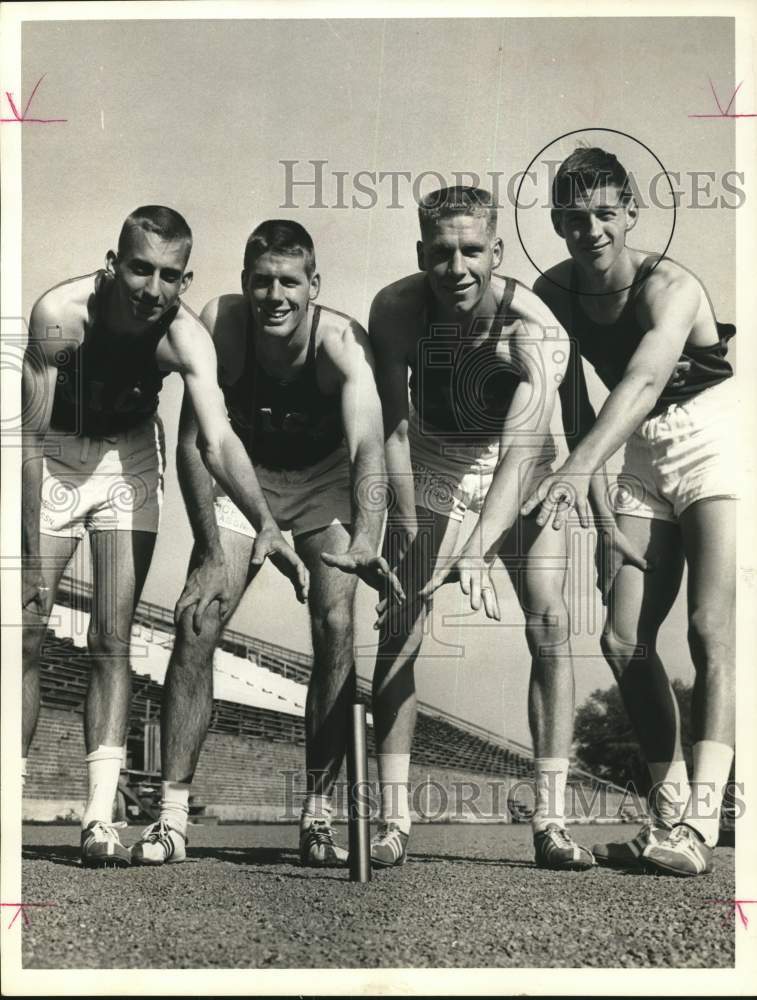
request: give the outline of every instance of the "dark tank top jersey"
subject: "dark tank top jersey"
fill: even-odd
[[[318,387],[316,373],[316,336],[321,310],[319,306],[314,306],[306,360],[297,376],[291,381],[281,381],[269,375],[257,361],[250,319],[247,323],[245,344],[246,356],[242,375],[233,385],[222,387],[232,427],[243,443],[254,464],[276,470],[299,470],[315,464],[336,450],[343,438],[340,395],[325,396]]]
[[[619,383],[645,332],[636,316],[635,304],[641,280],[630,292],[622,312],[613,323],[599,324],[587,316],[581,307],[575,265],[571,272],[570,317],[571,328],[569,332],[578,342],[581,355],[590,362],[605,385],[611,390]],[[657,416],[672,404],[679,404],[733,376],[733,369],[726,357],[728,341],[736,334],[735,326],[715,321],[719,340],[703,348],[686,344],[679,360],[688,362],[688,369],[673,373],[649,416]],[[645,260],[640,267],[648,272]],[[646,259],[651,261],[659,259],[655,257]]]
[[[103,270],[96,273],[83,340],[75,351],[61,351],[50,426],[57,431],[82,434],[96,438],[111,437],[135,427],[154,415],[158,406],[158,398],[166,373],[159,371],[155,357],[156,347],[178,312],[179,306],[174,306],[143,334],[135,335],[106,329],[105,320],[108,297],[112,292],[112,280]]]
[[[515,279],[507,277],[501,302],[493,319],[479,319],[491,326],[485,339],[470,343],[458,326],[432,323],[433,297],[429,286],[421,320],[425,333],[419,340],[409,382],[412,405],[418,414],[422,426],[451,435],[463,435],[466,440],[488,439],[500,433],[515,391],[525,374],[495,355],[504,329],[519,321],[509,313],[516,284]]]

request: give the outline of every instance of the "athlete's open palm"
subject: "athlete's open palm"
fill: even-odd
[[[399,579],[385,558],[374,553],[369,549],[351,549],[340,555],[322,552],[321,558],[326,565],[336,568],[346,573],[356,575],[371,588],[381,592],[388,591],[391,597],[401,602],[405,601],[405,594]]]
[[[448,583],[459,582],[463,594],[469,598],[471,610],[478,611],[483,607],[486,617],[500,622],[501,616],[496,593],[490,573],[492,560],[469,552],[464,548],[455,558],[452,564],[435,568],[431,578],[424,588],[419,593],[419,597],[429,600],[438,588]]]
[[[590,511],[588,495],[590,483],[590,475],[573,472],[566,463],[561,469],[543,479],[531,495],[521,507],[521,513],[524,517],[540,506],[536,521],[541,528],[552,519],[552,526],[556,531],[563,527],[571,509],[575,509],[582,527],[588,528],[590,524]]]
[[[595,558],[597,573],[597,586],[601,593],[603,605],[607,605],[608,597],[617,574],[623,565],[629,565],[634,566],[643,572],[648,572],[652,570],[653,566],[625,535],[617,527],[610,530],[603,530],[598,534]]]
[[[287,544],[278,528],[265,528],[256,537],[250,561],[250,566],[256,573],[262,565],[266,558],[285,576],[290,580],[294,587],[298,600],[304,604],[307,600],[309,588],[309,576],[306,566],[291,546]]]

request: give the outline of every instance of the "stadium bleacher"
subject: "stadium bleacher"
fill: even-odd
[[[304,709],[310,657],[227,629],[214,661],[214,700],[209,732],[301,748],[305,743]],[[412,759],[417,767],[475,774],[510,781],[528,781],[534,773],[529,747],[502,739],[474,725],[420,703]],[[85,648],[90,596],[87,587],[64,580],[43,648],[40,682],[43,707],[82,713],[88,681],[88,656]],[[158,725],[163,683],[173,641],[173,616],[164,609],[142,601],[137,609],[132,645],[132,697],[130,715],[130,745],[136,747],[159,744]],[[159,753],[152,750],[134,754],[140,780],[157,776]],[[593,788],[607,785],[576,769],[571,774],[570,781]],[[370,688],[359,680],[359,697],[370,707]],[[369,713],[368,742],[369,756],[375,752],[371,717]]]

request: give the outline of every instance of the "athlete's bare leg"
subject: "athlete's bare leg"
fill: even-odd
[[[540,529],[533,518],[519,518],[509,535],[500,554],[506,565],[526,620],[526,636],[532,659],[528,704],[528,716],[536,758],[569,758],[572,740],[574,713],[574,680],[569,637],[568,612],[563,594],[567,559],[565,531],[556,531],[549,526]]]
[[[22,756],[26,758],[37,724],[40,706],[39,671],[39,657],[47,626],[61,578],[81,539],[68,536],[54,536],[40,533],[40,554],[41,570],[44,586],[49,588],[44,595],[44,610],[41,615],[25,609],[23,613],[22,653],[23,675]]]
[[[161,717],[161,748],[163,781],[191,783],[212,716],[213,684],[213,655],[226,621],[220,621],[218,602],[213,602],[204,614],[199,635],[194,632],[194,606],[187,608],[182,615],[176,629],[175,640],[165,679]],[[218,532],[225,563],[229,588],[229,610],[226,620],[234,613],[250,580],[249,563],[253,547],[253,538],[219,526]],[[198,563],[198,554],[196,546],[190,560],[188,575]]]
[[[685,826],[675,829],[666,842],[651,848],[647,857],[653,857],[657,865],[696,874],[708,871],[712,850],[718,842],[722,798],[732,765],[735,721],[735,663],[734,659],[736,579],[736,502],[731,499],[707,499],[694,503],[682,513],[679,520],[688,569],[689,646],[696,673],[692,703],[693,768],[691,778],[691,796],[682,818]],[[692,873],[691,860],[694,854],[699,855]],[[701,841],[693,841],[697,833]]]
[[[90,681],[85,707],[85,740],[87,752],[91,753],[100,746],[116,747],[125,744],[128,720],[130,680],[129,667],[129,647],[134,612],[148,572],[156,537],[151,531],[95,531],[90,535],[93,569],[93,602],[87,640],[91,666]]]
[[[339,773],[347,746],[351,705],[355,695],[354,636],[353,629],[354,603],[357,578],[325,565],[321,559],[322,552],[341,553],[349,547],[349,534],[340,523],[322,529],[298,535],[294,538],[295,548],[310,573],[309,603],[314,660],[306,703],[306,765],[308,794],[330,796]]]
[[[734,664],[736,576],[736,501],[725,499],[702,500],[690,506],[680,517],[681,531],[688,569],[688,596],[689,646],[696,673],[692,704],[692,741],[709,740],[730,745],[734,742],[735,711]]]
[[[617,527],[634,545],[637,552],[654,561],[654,569],[646,573],[629,565],[621,567],[613,583],[608,600],[608,613],[602,637],[602,650],[617,680],[622,697],[647,762],[682,761],[678,705],[668,677],[657,651],[657,635],[675,600],[680,588],[684,561],[680,530],[677,525],[663,520],[617,515]]]
[[[407,596],[405,604],[389,613],[381,626],[373,681],[373,712],[376,749],[378,755],[410,754],[417,714],[414,674],[414,665],[422,642],[428,609],[415,595],[429,580],[437,559],[441,565],[454,555],[461,523],[419,507],[417,511],[418,534],[397,571]],[[387,559],[392,554],[386,550]]]

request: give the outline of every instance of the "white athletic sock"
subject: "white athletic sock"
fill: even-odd
[[[652,783],[648,799],[651,811],[655,820],[663,827],[671,827],[680,822],[689,799],[689,781],[685,760],[674,760],[669,762],[649,762],[648,767]]]
[[[319,794],[308,794],[303,801],[302,810],[300,820],[300,829],[303,830],[308,828],[314,820],[324,820],[330,824],[333,814],[332,798],[331,795]]]
[[[691,797],[681,820],[699,832],[708,846],[713,847],[718,843],[720,814],[724,789],[728,780],[735,752],[731,746],[711,740],[702,740],[693,745],[693,772],[691,788]]]
[[[27,776],[27,758],[22,756],[21,761],[21,778],[22,788],[24,787]]]
[[[161,781],[161,804],[160,819],[165,821],[173,828],[185,836],[188,822],[190,783],[171,781]]]
[[[111,823],[113,814],[113,806],[117,788],[119,775],[124,762],[125,748],[101,745],[85,758],[87,764],[89,797],[81,823],[83,830],[94,820]]]
[[[568,758],[544,758],[534,758],[535,809],[532,819],[532,828],[534,833],[542,832],[552,822],[561,827],[565,828],[565,794],[569,765]]]
[[[377,759],[381,801],[381,818],[384,823],[395,822],[403,833],[409,834],[411,823],[408,792],[409,784],[410,754],[376,754]]]

